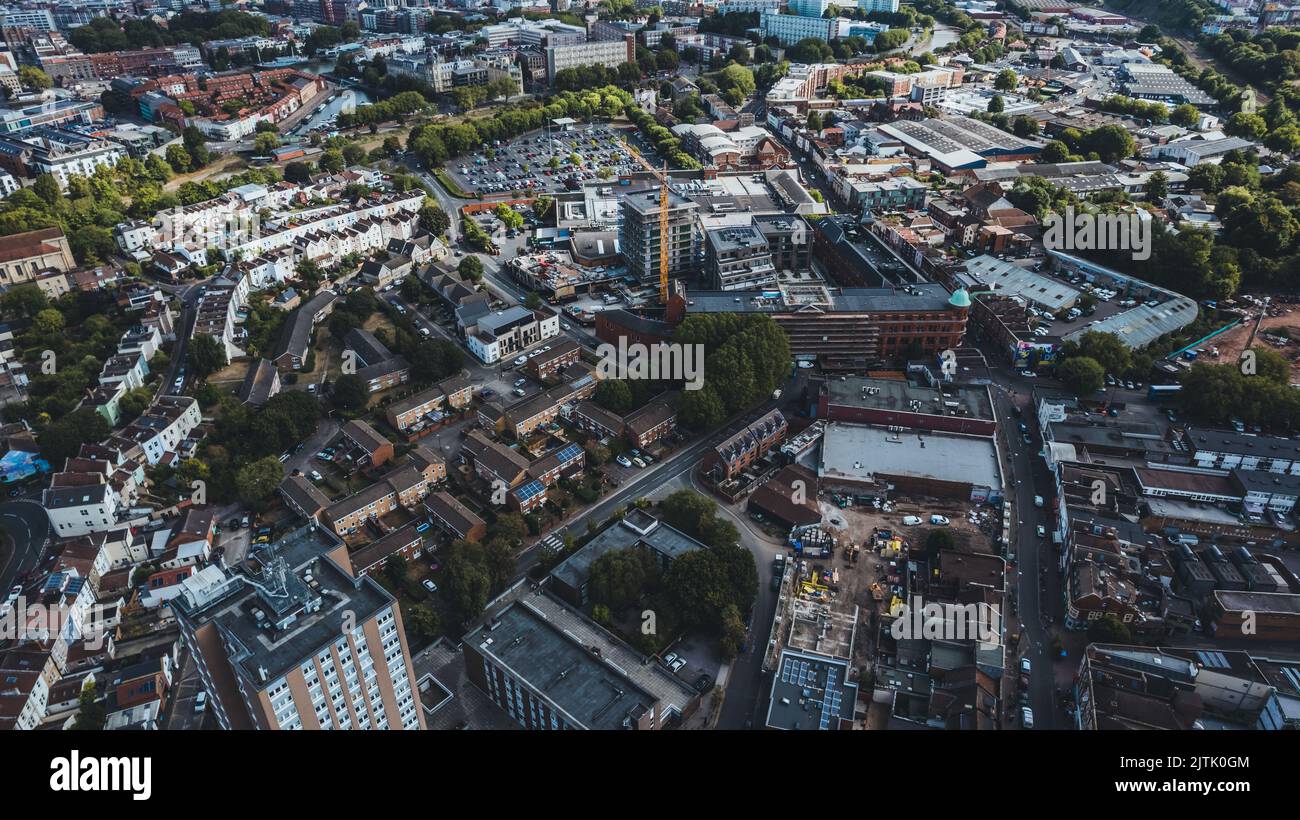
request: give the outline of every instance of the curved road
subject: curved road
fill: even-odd
[[[15,584],[15,578],[21,573],[30,573],[38,564],[44,544],[49,534],[49,521],[45,511],[37,501],[26,499],[16,499],[0,503],[0,526],[12,541],[14,548],[13,554],[5,559],[4,565],[0,567],[0,589],[7,590]]]

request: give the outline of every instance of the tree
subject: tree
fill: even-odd
[[[620,612],[634,605],[658,578],[658,567],[649,550],[630,548],[608,552],[592,562],[588,576],[588,589],[592,601],[608,606],[613,612]]]
[[[450,228],[451,220],[447,213],[431,200],[427,199],[420,211],[420,221],[423,228],[436,236],[444,236]]]
[[[37,91],[45,91],[53,86],[53,82],[49,75],[41,69],[35,66],[23,65],[18,68],[18,76],[22,85]]]
[[[46,308],[49,303],[47,296],[37,285],[31,284],[16,285],[0,296],[0,312],[7,316],[26,319],[32,318]]]
[[[471,254],[464,257],[458,264],[458,272],[462,278],[468,279],[472,281],[477,281],[481,279],[483,275],[483,265],[481,260],[475,255]]]
[[[1077,344],[1067,343],[1063,352],[1065,356],[1080,355],[1094,360],[1108,373],[1120,377],[1127,373],[1132,365],[1132,355],[1130,350],[1116,334],[1093,331],[1088,331],[1081,336]]]
[[[409,573],[409,564],[405,556],[399,553],[395,553],[386,560],[383,567],[384,576],[396,589],[400,589],[405,582]]]
[[[444,567],[444,583],[443,588],[446,598],[461,625],[467,625],[481,614],[488,600],[491,588],[491,581],[486,570],[468,554],[468,550],[463,548],[457,549],[457,544],[453,544]]]
[[[193,169],[193,160],[190,154],[181,146],[176,144],[172,144],[167,147],[165,154],[165,158],[167,162],[176,173],[185,173]]]
[[[1019,80],[1018,76],[1014,70],[1010,69],[1004,69],[997,74],[994,85],[997,90],[1004,91],[1013,91],[1017,88]]]
[[[412,605],[407,611],[404,622],[410,632],[422,643],[431,641],[441,635],[441,623],[437,612],[427,605],[422,603]]]
[[[276,455],[268,455],[241,468],[235,473],[235,487],[240,499],[256,509],[262,509],[272,498],[283,478],[283,466]]]
[[[1106,613],[1100,618],[1092,622],[1087,629],[1087,634],[1090,641],[1100,643],[1132,644],[1133,638],[1131,629],[1116,616],[1110,613]]]
[[[65,321],[63,316],[59,311],[52,308],[46,308],[37,313],[32,322],[32,331],[43,336],[52,336],[61,334],[65,326]]]
[[[908,29],[897,28],[893,28],[880,33],[875,37],[874,44],[876,51],[882,53],[902,47],[908,40],[910,33]]]
[[[1000,94],[995,94],[990,100],[987,106],[987,112],[992,114],[1003,113],[1005,106],[1003,98]]]
[[[254,150],[257,155],[270,155],[276,148],[280,147],[281,141],[278,133],[258,133],[254,139]]]
[[[633,408],[634,402],[630,387],[626,381],[618,379],[603,379],[598,383],[594,398],[597,404],[611,412],[621,415],[625,414]]]
[[[62,464],[65,459],[76,455],[84,443],[98,443],[108,436],[110,429],[105,418],[89,407],[83,407],[52,422],[38,437],[41,453],[52,464]]]
[[[354,411],[365,407],[369,398],[369,392],[367,384],[356,374],[343,374],[335,383],[333,390],[333,401],[339,407],[347,411]]]
[[[98,731],[104,728],[107,717],[107,711],[103,702],[99,700],[96,684],[92,681],[87,681],[83,686],[78,699],[78,710],[71,728],[75,730],[86,731]]]
[[[747,631],[739,609],[734,605],[728,605],[721,614],[720,621],[720,629],[719,650],[724,660],[728,661],[732,660],[739,654],[739,650],[745,643]]]
[[[1161,203],[1168,195],[1168,177],[1161,171],[1156,171],[1148,179],[1144,186],[1144,191],[1147,201],[1155,203]]]
[[[1200,111],[1192,104],[1186,103],[1176,107],[1169,113],[1170,123],[1186,128],[1192,128],[1196,126],[1200,119]]]
[[[1068,359],[1058,366],[1056,374],[1066,387],[1080,397],[1089,396],[1101,389],[1104,384],[1105,372],[1102,366],[1095,360],[1085,356],[1076,356]]]
[[[660,503],[660,514],[665,522],[693,537],[699,537],[716,517],[716,504],[709,498],[693,490],[685,489],[673,492]]]
[[[821,113],[815,110],[813,110],[808,113],[807,120],[807,128],[812,131],[817,132],[821,131],[823,126]]]
[[[225,368],[228,363],[227,355],[224,345],[211,335],[204,333],[194,337],[190,344],[189,351],[189,360],[194,372],[201,378],[205,378],[212,373]]]
[[[285,181],[301,184],[308,184],[311,180],[311,168],[309,163],[301,162],[289,162],[285,167],[284,172],[284,177]]]

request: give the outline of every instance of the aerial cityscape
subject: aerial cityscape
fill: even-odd
[[[844,0],[549,0],[13,0],[0,8],[0,727],[13,730],[955,730],[1067,732],[1300,730],[1300,4],[1254,0]],[[1249,772],[1202,774],[1206,791],[1248,791]]]

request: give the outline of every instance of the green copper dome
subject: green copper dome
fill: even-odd
[[[953,293],[948,302],[950,306],[958,308],[969,308],[971,305],[971,299],[965,288],[959,288]]]

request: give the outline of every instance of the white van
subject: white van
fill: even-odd
[[[930,517],[930,524],[940,526],[947,526],[950,524],[950,520],[946,517],[938,514],[932,514]]]
[[[922,520],[919,516],[909,515],[903,517],[902,524],[906,526],[915,526],[921,524]]]

